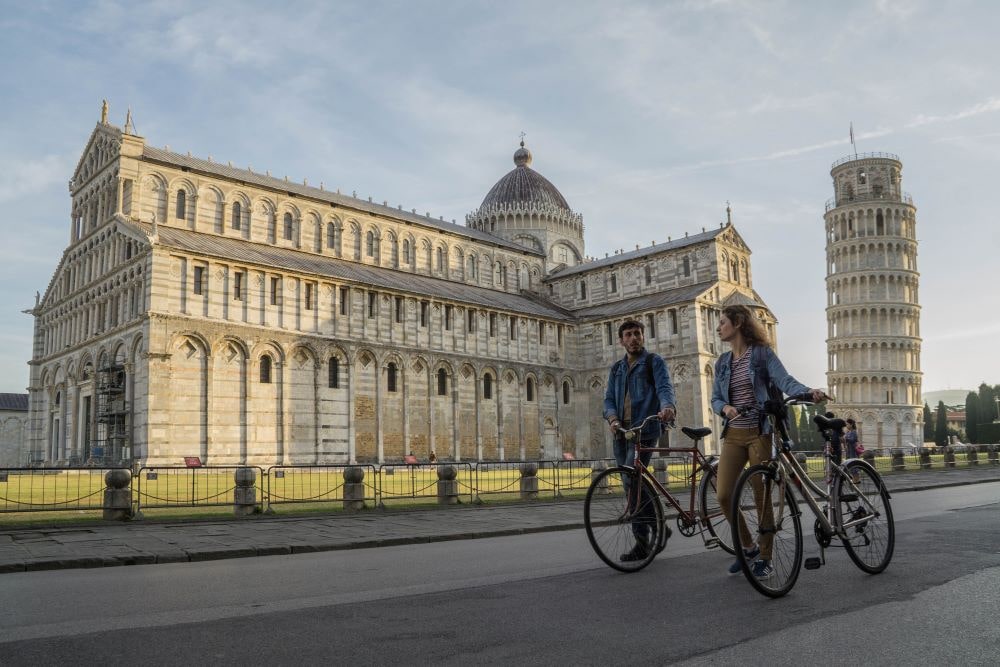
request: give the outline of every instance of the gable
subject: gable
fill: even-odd
[[[740,235],[732,225],[728,225],[727,228],[716,237],[719,241],[728,245],[739,249],[748,254],[751,252],[749,247]]]
[[[81,156],[70,182],[70,190],[74,193],[88,183],[108,166],[114,164],[119,156],[121,148],[121,131],[110,125],[98,124]]]

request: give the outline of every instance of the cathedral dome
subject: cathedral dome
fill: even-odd
[[[522,141],[519,148],[514,155],[515,168],[502,177],[489,191],[480,206],[480,210],[509,207],[529,207],[533,205],[550,206],[569,211],[570,207],[564,197],[550,181],[530,167],[532,156]]]

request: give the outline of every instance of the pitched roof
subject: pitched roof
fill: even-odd
[[[20,411],[24,412],[28,411],[28,394],[12,393],[0,393],[0,410],[5,411]]]
[[[562,309],[538,297],[530,297],[392,269],[361,264],[337,258],[312,254],[288,248],[279,248],[240,239],[223,237],[170,227],[157,226],[158,244],[178,250],[217,257],[236,263],[254,264],[300,272],[418,296],[429,296],[448,301],[464,302],[476,306],[560,320],[572,319]],[[134,221],[129,223],[137,226],[148,235],[152,235],[152,224]]]
[[[300,184],[211,161],[182,155],[147,145],[143,149],[143,159],[182,168],[191,169],[247,184],[302,196],[378,216],[399,220],[496,246],[500,246],[523,253],[544,256],[541,252],[512,242],[474,228],[445,221],[342,194]]]
[[[633,316],[652,309],[679,304],[692,301],[702,294],[715,286],[716,282],[712,281],[655,293],[574,310],[573,314],[582,319],[591,319],[614,318],[624,316]]]
[[[663,243],[656,244],[604,258],[591,261],[548,274],[548,280],[557,280],[565,277],[611,266],[633,260],[640,259],[666,251],[681,248],[711,240],[726,230],[722,227]]]

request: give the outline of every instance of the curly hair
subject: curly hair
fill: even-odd
[[[745,305],[731,305],[723,308],[722,312],[730,321],[735,329],[739,331],[745,341],[750,345],[759,345],[767,347],[771,347],[771,342],[763,325]]]

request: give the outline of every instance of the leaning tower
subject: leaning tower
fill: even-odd
[[[828,385],[838,400],[837,415],[858,421],[861,441],[868,447],[906,447],[910,442],[919,446],[924,438],[921,383],[917,251],[915,208],[910,195],[902,191],[902,164],[897,155],[885,153],[853,154],[834,163],[831,169],[835,194],[826,204],[825,220],[827,265]]]

